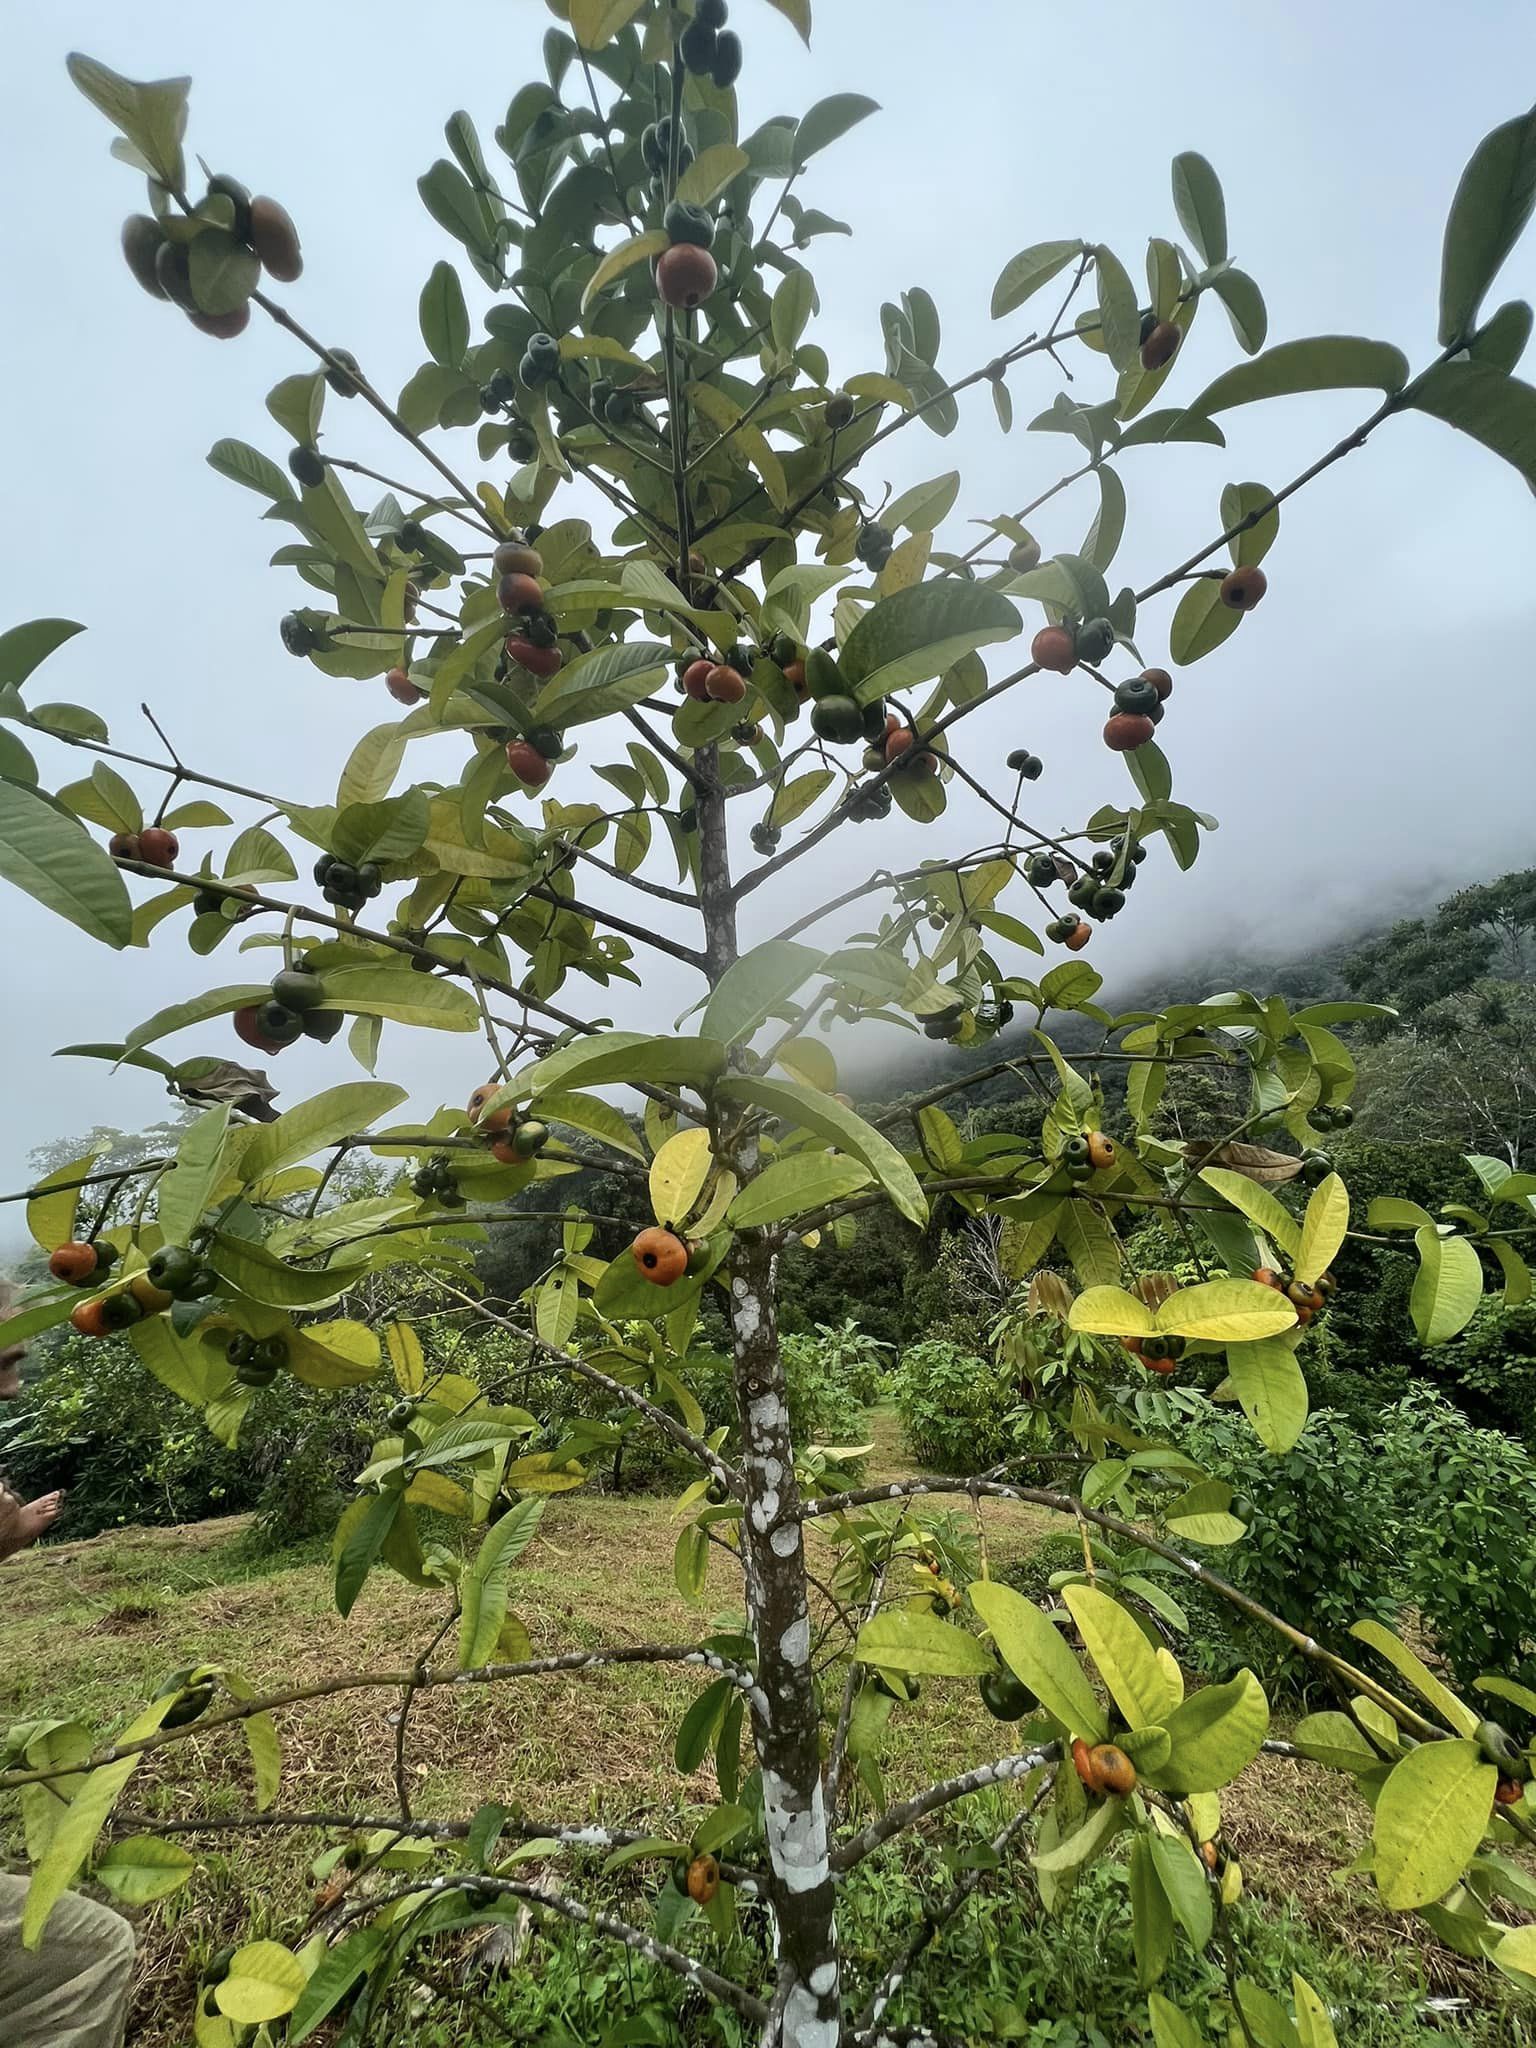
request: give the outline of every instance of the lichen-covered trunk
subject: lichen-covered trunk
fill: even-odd
[[[785,1377],[777,1332],[777,1254],[762,1232],[745,1231],[737,1239],[731,1266],[731,1311],[735,1388],[745,1475],[741,1544],[749,1625],[757,1650],[757,1681],[749,1697],[752,1731],[763,1782],[765,1825],[781,1975],[781,2013],[776,2041],[784,2048],[836,2048],[841,2038],[841,1997],[827,1819],[822,1793],[818,1700],[811,1667],[811,1629]],[[735,910],[731,893],[723,801],[716,790],[700,790],[697,803],[700,843],[700,891],[711,980],[716,982],[737,956]],[[744,1180],[757,1166],[756,1139],[742,1138],[729,1147],[726,1161]]]

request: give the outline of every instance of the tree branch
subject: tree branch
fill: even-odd
[[[831,1860],[834,1871],[841,1873],[854,1867],[886,1842],[932,1812],[992,1786],[1013,1782],[1048,1764],[1059,1761],[1062,1745],[1053,1741],[1036,1749],[1008,1756],[935,1784],[911,1799],[892,1806],[867,1827],[834,1850]]]

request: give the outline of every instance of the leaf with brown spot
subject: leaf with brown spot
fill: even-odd
[[[1301,1161],[1298,1155],[1281,1153],[1262,1146],[1233,1142],[1217,1147],[1207,1147],[1196,1143],[1186,1144],[1181,1148],[1186,1159],[1196,1168],[1221,1167],[1236,1172],[1261,1185],[1280,1184],[1294,1179],[1301,1172]]]

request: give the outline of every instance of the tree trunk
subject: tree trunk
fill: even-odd
[[[781,1974],[781,2017],[776,2040],[785,2048],[836,2048],[841,2038],[841,2000],[828,1829],[822,1790],[818,1700],[811,1667],[811,1629],[786,1386],[777,1328],[777,1256],[762,1231],[739,1232],[731,1268],[731,1312],[735,1391],[746,1481],[740,1535],[749,1625],[757,1651],[757,1681],[749,1696],[752,1731],[763,1784],[766,1835]],[[700,842],[700,892],[712,986],[737,957],[735,910],[731,895],[723,800],[717,788],[700,788],[697,800]],[[743,1181],[757,1168],[757,1141],[748,1137],[722,1155]],[[705,776],[713,776],[713,752],[698,763]]]

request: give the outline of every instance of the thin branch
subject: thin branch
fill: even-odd
[[[1036,1749],[1007,1756],[933,1785],[913,1798],[893,1805],[857,1835],[848,1839],[833,1852],[830,1862],[835,1873],[851,1869],[886,1842],[932,1812],[992,1786],[1014,1782],[1041,1767],[1059,1761],[1062,1745],[1055,1741]]]
[[[699,906],[697,895],[654,882],[635,874],[625,874],[621,869],[573,841],[564,841],[564,845],[573,853],[611,877],[646,894],[691,910],[697,910]]]
[[[603,909],[599,909],[573,896],[564,896],[547,884],[539,884],[528,888],[526,895],[551,904],[557,908],[606,926],[626,937],[660,951],[701,972],[707,972],[707,963],[703,954],[695,949]]]

